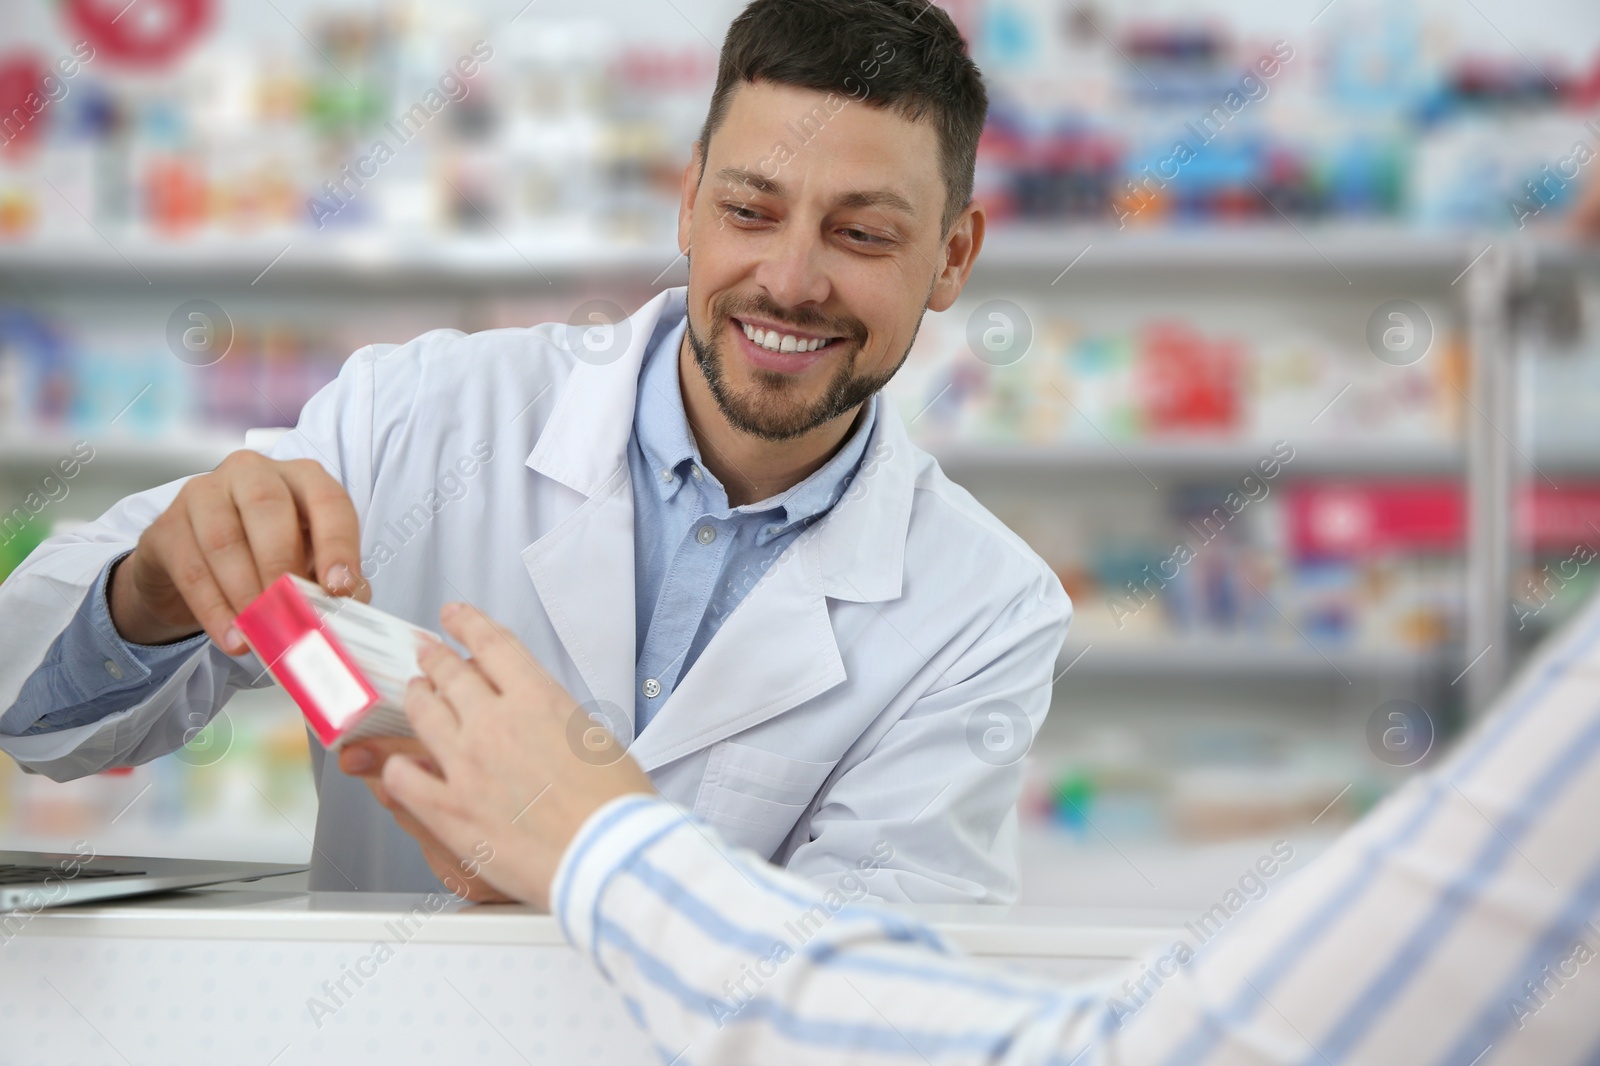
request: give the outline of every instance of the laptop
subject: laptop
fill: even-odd
[[[171,858],[144,858],[0,850],[0,911],[34,911],[49,907],[233,882],[247,882],[306,871],[305,866]]]

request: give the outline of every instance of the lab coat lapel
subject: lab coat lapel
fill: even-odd
[[[629,334],[622,356],[604,366],[578,361],[525,465],[543,477],[534,490],[536,512],[549,518],[544,534],[520,553],[549,620],[593,698],[589,709],[604,715],[612,732],[627,744],[633,734],[633,681],[635,666],[634,511],[628,453],[642,357],[663,330],[672,329],[680,316],[682,288],[661,293],[629,319]]]
[[[905,430],[889,398],[881,400],[873,439],[847,492],[822,520],[795,540],[730,615],[629,752],[647,772],[762,723],[832,689],[847,679],[827,600],[832,599],[868,603],[892,600],[900,596],[906,536],[911,508],[916,463]]]
[[[522,551],[522,558],[552,626],[595,701],[588,709],[600,712],[612,732],[626,741],[633,733],[632,683],[635,657],[632,481],[625,462],[607,483],[568,518]]]

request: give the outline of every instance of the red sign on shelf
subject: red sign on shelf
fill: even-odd
[[[1288,505],[1292,548],[1297,556],[1361,556],[1396,551],[1425,552],[1454,552],[1465,544],[1465,504],[1463,490],[1457,482],[1422,482],[1340,483],[1304,483],[1291,486]]]
[[[1569,552],[1583,542],[1600,551],[1600,485],[1562,485],[1558,490],[1543,482],[1532,485],[1530,492],[1524,494],[1518,512],[1519,543],[1537,552]]]
[[[1291,547],[1298,557],[1373,555],[1389,552],[1450,553],[1466,549],[1466,498],[1464,488],[1457,482],[1384,482],[1367,483],[1349,482],[1300,483],[1290,487],[1288,507]],[[1516,532],[1519,545],[1535,552],[1566,552],[1585,542],[1600,551],[1600,486],[1592,483],[1555,486],[1539,483],[1524,486],[1517,499]]]

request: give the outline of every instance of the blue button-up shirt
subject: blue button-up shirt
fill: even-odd
[[[860,464],[877,417],[878,396],[871,397],[842,447],[820,468],[793,488],[762,501],[731,508],[724,485],[704,465],[688,424],[679,383],[679,357],[686,319],[645,355],[629,451],[635,511],[636,686],[635,691],[635,735],[645,728],[730,614],[778,556],[810,525],[824,516],[843,495]]]
[[[785,548],[838,501],[858,468],[877,417],[878,396],[869,400],[846,442],[824,466],[783,494],[737,508],[730,507],[725,489],[702,462],[687,422],[678,379],[678,356],[686,324],[682,322],[645,355],[629,452],[635,508],[636,672],[635,735],[645,727],[729,615]],[[204,634],[166,646],[132,645],[119,637],[106,605],[108,562],[74,618],[21,689],[17,701],[0,718],[0,732],[10,735],[44,732],[88,724],[133,704],[133,693],[165,682],[206,639]]]

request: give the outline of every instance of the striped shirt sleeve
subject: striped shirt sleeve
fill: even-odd
[[[872,853],[832,884],[803,881],[726,846],[713,831],[660,799],[641,795],[618,798],[590,817],[564,856],[552,888],[552,907],[571,941],[614,984],[667,1063],[982,1063],[1009,1066],[1218,1066],[1235,1063],[1477,1066],[1600,1061],[1600,810],[1600,606],[1598,602],[1540,654],[1494,711],[1450,757],[1391,796],[1312,866],[1243,913],[1208,942],[1160,952],[1101,984],[1052,986],[958,957],[928,927],[890,911],[860,904],[876,868]]]

